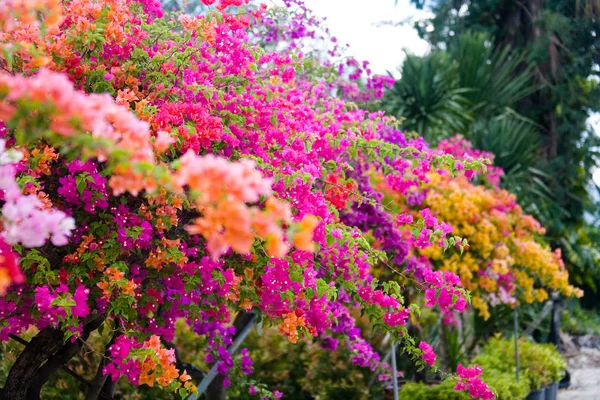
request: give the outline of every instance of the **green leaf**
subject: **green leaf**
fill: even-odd
[[[332,235],[331,233],[327,233],[326,236],[326,242],[328,246],[332,246],[335,241],[335,239]]]
[[[76,178],[76,186],[79,193],[80,194],[82,194],[85,189],[87,185],[87,180],[86,178],[87,174],[85,173],[81,173],[83,174],[79,174]]]
[[[317,287],[317,291],[318,297],[320,297],[329,290],[330,287],[328,283],[327,283],[322,279],[320,278],[316,280]]]

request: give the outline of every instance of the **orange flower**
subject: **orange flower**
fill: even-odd
[[[109,276],[110,281],[119,281],[124,277],[124,273],[113,267],[112,266],[105,271],[105,275]]]
[[[125,295],[133,295],[135,290],[137,286],[132,280],[129,280],[126,284],[122,289],[122,293]]]
[[[188,374],[186,370],[184,370],[182,374],[179,376],[179,380],[183,381],[181,382],[186,382],[190,380],[191,380],[191,376]]]
[[[291,208],[288,203],[284,203],[272,196],[267,199],[265,206],[266,210],[275,218],[286,222],[291,220]]]
[[[202,36],[209,44],[214,45],[216,42],[216,22],[212,21],[209,23],[205,23],[202,28],[202,33],[201,31]]]
[[[12,280],[6,268],[0,268],[0,296],[4,296],[6,293],[6,288],[7,288],[12,284]]]
[[[128,89],[120,90],[117,92],[116,103],[122,105],[128,106],[129,104],[130,103],[139,100],[135,93],[131,89],[127,88]]]
[[[266,239],[266,250],[268,255],[272,257],[278,258],[282,258],[286,255],[289,250],[289,245],[283,241],[283,235],[269,234]]]
[[[315,216],[309,215],[305,215],[298,225],[299,230],[294,236],[294,245],[297,249],[312,252],[315,250],[315,246],[313,242],[313,237],[314,229],[319,225],[319,220]]]
[[[299,317],[294,313],[288,313],[285,317],[282,323],[278,327],[280,335],[285,335],[291,343],[296,343],[298,339],[298,334],[297,327],[306,327],[304,317]]]
[[[109,300],[110,299],[112,294],[110,290],[108,290],[109,286],[109,283],[104,281],[97,283],[97,285],[102,291],[103,297],[107,300]]]
[[[147,259],[146,258],[145,264],[148,268],[149,267],[153,268],[157,270],[161,270],[164,264],[164,252],[163,252],[159,249],[150,252]]]
[[[170,146],[176,142],[174,138],[168,133],[163,131],[159,131],[157,135],[155,140],[154,145],[155,150],[159,153],[163,153],[167,150],[168,150]]]
[[[113,195],[117,196],[125,192],[130,192],[133,196],[137,196],[141,191],[145,190],[149,192],[152,192],[156,190],[157,186],[156,182],[153,177],[144,175],[144,174],[138,172],[134,172],[131,166],[120,165],[114,172],[110,179],[109,184],[113,191]]]
[[[247,311],[251,310],[253,306],[252,303],[249,298],[245,298],[240,304],[240,307],[245,310]]]

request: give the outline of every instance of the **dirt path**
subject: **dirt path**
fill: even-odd
[[[581,348],[565,354],[568,362],[568,370],[571,375],[571,384],[569,389],[559,391],[558,400],[600,400],[600,349],[594,348]]]

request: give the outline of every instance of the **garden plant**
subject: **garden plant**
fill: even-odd
[[[470,180],[483,177],[491,160],[484,154],[466,157],[444,148],[430,148],[423,139],[401,132],[395,119],[359,106],[382,96],[391,79],[372,75],[367,64],[351,59],[332,62],[339,49],[335,44],[327,54],[303,54],[302,40],[318,35],[319,21],[308,19],[301,3],[286,2],[289,13],[240,0],[202,0],[208,13],[194,16],[164,12],[158,0],[4,0],[0,6],[0,340],[25,343],[1,384],[3,398],[14,400],[38,398],[48,381],[80,351],[90,350],[90,336],[102,336],[99,359],[85,388],[87,400],[114,396],[119,378],[134,386],[158,386],[184,397],[195,392],[197,381],[173,345],[178,322],[187,326],[187,338],[204,343],[204,364],[216,366],[225,388],[233,377],[252,397],[278,399],[283,395],[252,378],[252,361],[244,349],[235,362],[228,350],[241,320],[255,314],[293,344],[313,337],[343,342],[353,363],[377,372],[381,380],[390,379],[390,369],[364,338],[352,312],[358,309],[367,317],[373,330],[385,332],[417,367],[438,371],[432,345],[409,334],[408,321],[419,321],[418,293],[426,298],[424,306],[440,312],[449,323],[469,306],[471,289],[476,308],[485,313],[484,302],[542,299],[547,288],[575,294],[559,256],[532,238],[541,229],[533,219],[522,215],[509,193],[470,186]],[[484,199],[474,212],[487,219],[496,243],[481,242],[472,248],[486,260],[498,253],[481,274],[468,264],[472,276],[446,262],[469,248],[466,218],[434,207],[430,196],[438,196],[440,207],[464,206],[465,199],[445,192],[447,188]],[[442,371],[457,396],[490,399],[495,395],[482,378],[482,368],[459,366],[458,371]],[[411,210],[395,211],[385,202],[381,187],[390,188],[398,202],[409,204]],[[507,282],[495,288],[484,275],[501,274]],[[373,268],[385,269],[399,279],[376,279]],[[494,221],[496,209],[505,220]],[[426,254],[435,262],[423,262]]]

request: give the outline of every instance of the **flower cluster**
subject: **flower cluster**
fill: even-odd
[[[460,391],[466,390],[474,398],[478,398],[485,400],[493,399],[495,397],[492,391],[480,377],[483,372],[481,367],[479,367],[476,363],[473,368],[467,368],[459,364],[457,368],[457,374],[459,379],[455,387],[455,390]]]
[[[423,352],[422,357],[425,362],[429,365],[432,366],[434,365],[436,360],[436,356],[432,348],[429,344],[424,341],[420,341],[419,347],[422,351]],[[476,398],[476,395],[472,397]]]
[[[154,335],[142,343],[124,336],[117,337],[114,344],[110,346],[109,351],[112,361],[104,367],[103,373],[111,376],[114,381],[121,375],[125,375],[129,381],[137,385],[145,384],[152,386],[156,383],[164,387],[178,387],[181,383],[192,392],[196,388],[189,382],[191,377],[185,372],[181,373],[174,367],[175,360],[174,349],[167,350],[161,347],[160,338]]]
[[[68,239],[74,227],[74,219],[67,216],[64,212],[51,209],[35,195],[29,194],[24,196],[16,180],[17,169],[13,163],[21,158],[21,154],[6,149],[6,143],[5,139],[0,139],[0,198],[4,201],[1,217],[3,228],[0,234],[9,245],[21,244],[26,247],[39,247],[45,244],[49,237],[55,246],[62,246],[68,243]]]
[[[428,182],[421,188],[423,195],[422,204],[426,209],[415,209],[408,194],[403,195],[389,183],[382,181],[378,188],[392,199],[401,212],[395,221],[410,230],[413,218],[422,217],[428,227],[439,233],[452,231],[468,242],[465,252],[447,254],[438,246],[415,246],[417,256],[423,257],[438,270],[452,273],[467,290],[471,291],[473,305],[485,319],[490,317],[489,307],[502,303],[512,305],[520,301],[528,302],[543,301],[548,298],[548,290],[557,290],[567,296],[575,295],[580,296],[582,292],[569,284],[568,274],[560,257],[560,250],[553,251],[538,238],[545,232],[534,218],[523,213],[513,194],[499,188],[494,177],[499,178],[503,172],[496,167],[491,167],[492,171],[490,186],[472,184],[473,174],[465,174],[454,177],[443,171],[432,171],[427,174]],[[443,153],[449,152],[459,157],[457,170],[464,170],[464,163],[476,157],[490,158],[489,154],[473,150],[468,142],[459,137],[439,143],[439,151]],[[426,292],[427,305],[439,304],[442,308],[451,302],[454,292],[445,289],[436,291],[430,290]],[[459,311],[465,308],[466,304],[461,298],[454,307]],[[437,218],[446,221],[438,225]]]
[[[24,282],[24,276],[19,267],[19,260],[18,256],[6,242],[0,237],[0,295],[6,295],[6,289],[13,284],[19,284]]]

